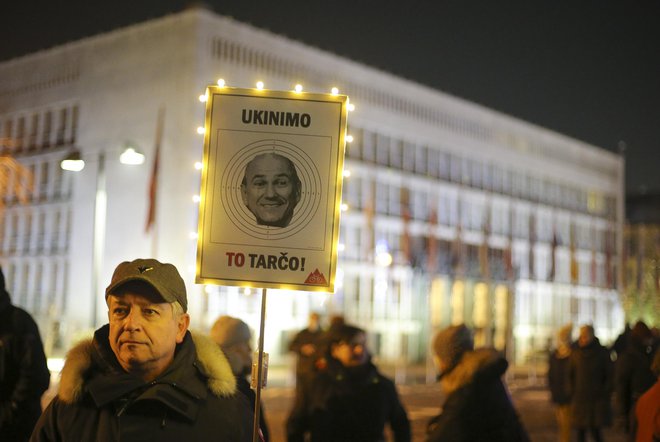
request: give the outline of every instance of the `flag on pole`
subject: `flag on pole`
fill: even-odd
[[[411,253],[410,240],[409,225],[411,217],[409,203],[409,190],[406,188],[401,188],[400,194],[401,214],[403,222],[403,231],[401,237],[401,242],[400,246],[403,256],[404,264],[409,265],[411,264]]]
[[[509,207],[509,217],[508,228],[507,243],[503,251],[503,262],[505,274],[508,281],[513,281],[515,274],[514,275],[513,258],[513,238],[514,220],[513,209]]]
[[[605,261],[606,283],[606,287],[609,289],[613,288],[614,282],[613,272],[612,265],[612,254],[613,240],[613,236],[611,231],[607,230],[605,233]]]
[[[148,233],[156,222],[157,196],[160,154],[164,122],[165,108],[161,107],[158,113],[155,140],[155,148],[154,159],[149,184],[149,192],[148,190],[149,203],[145,228],[145,232]]]
[[[485,208],[483,223],[482,224],[482,241],[479,248],[479,261],[480,271],[482,278],[486,280],[490,278],[489,247],[490,225],[490,211],[488,207]]]
[[[435,230],[437,223],[437,213],[435,208],[432,208],[429,215],[429,228],[427,248],[427,270],[430,274],[434,274],[436,270],[437,266],[437,239],[435,234]]]
[[[579,265],[577,260],[576,251],[576,238],[575,225],[571,225],[570,238],[570,279],[572,284],[577,284],[579,280]]]
[[[375,237],[375,210],[376,188],[376,184],[373,178],[370,184],[370,191],[371,193],[368,197],[364,210],[365,220],[366,224],[367,238],[363,243],[365,256],[370,256],[375,257],[375,244],[376,246]]]
[[[529,217],[529,242],[528,265],[528,271],[529,279],[535,279],[535,253],[536,231],[535,218],[533,214]]]
[[[558,243],[558,236],[556,231],[556,227],[553,227],[553,234],[551,242],[550,262],[550,266],[549,281],[555,281],[556,275],[556,250]]]

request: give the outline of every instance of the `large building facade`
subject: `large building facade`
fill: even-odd
[[[0,235],[0,260],[14,301],[38,317],[50,354],[61,352],[74,338],[105,322],[103,291],[115,266],[123,260],[151,256],[176,264],[188,285],[193,327],[206,330],[219,314],[239,315],[257,329],[261,296],[245,289],[194,285],[197,206],[191,197],[199,191],[202,138],[195,130],[204,122],[204,107],[197,98],[221,76],[232,87],[253,87],[260,79],[268,89],[290,90],[298,82],[309,92],[329,92],[332,86],[349,95],[357,109],[349,115],[349,131],[354,140],[346,148],[344,188],[336,294],[325,294],[269,290],[265,342],[273,363],[285,360],[287,340],[304,325],[309,311],[343,316],[369,330],[372,350],[382,360],[404,364],[425,360],[429,336],[436,328],[463,321],[474,329],[477,341],[506,351],[518,363],[547,346],[556,329],[566,323],[593,323],[600,338],[607,342],[622,330],[624,319],[617,288],[620,280],[623,221],[623,159],[617,155],[395,76],[212,13],[204,9],[193,9],[0,63],[0,142],[3,154],[11,154],[33,174],[34,185],[27,204],[21,204],[12,188],[13,173],[8,170]],[[142,166],[125,166],[117,158],[128,144],[142,149],[148,159]],[[78,150],[87,163],[81,172],[63,172],[59,160]],[[154,223],[146,228],[157,143],[159,150]]]

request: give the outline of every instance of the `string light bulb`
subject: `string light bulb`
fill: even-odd
[[[354,139],[352,135],[347,135],[346,138],[346,142],[351,143],[352,143]]]
[[[194,163],[194,167],[196,170],[200,170],[204,167],[203,166],[202,162],[198,162],[200,161]]]
[[[205,133],[205,128],[203,126],[199,126],[198,128],[197,126],[197,133],[201,135]]]
[[[259,90],[263,90],[264,86],[264,82],[262,81],[258,81],[256,84],[256,88]]]
[[[338,95],[339,91],[337,87],[332,87],[331,91],[332,95]]]
[[[192,199],[194,203],[198,203],[202,200],[201,199],[200,195],[193,195]]]
[[[301,93],[303,89],[303,86],[300,84],[296,84],[294,88],[295,92],[297,93]]]
[[[201,94],[203,95],[199,95],[199,98],[198,96],[200,102],[206,102],[208,98],[206,94]]]
[[[343,176],[346,178],[350,177],[351,175],[351,171],[347,169],[346,168],[343,172]]]
[[[351,103],[349,103],[347,107],[348,111],[350,111],[351,112],[355,110],[355,105]]]
[[[217,85],[222,88],[223,87],[225,87],[225,80],[221,78],[217,80]]]

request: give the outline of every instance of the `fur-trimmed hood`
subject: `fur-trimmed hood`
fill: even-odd
[[[98,337],[103,328],[96,332],[95,338],[82,341],[68,351],[61,375],[58,394],[59,399],[66,403],[73,403],[81,400],[87,383],[94,372],[106,369],[109,367],[102,367],[104,361],[109,365],[119,366],[113,354],[105,351],[109,346],[103,342],[99,342]],[[213,395],[220,397],[232,396],[237,390],[235,378],[228,361],[224,354],[220,349],[211,339],[197,333],[188,333],[182,345],[194,345],[195,355],[195,364],[190,369],[195,369],[205,378],[208,389]],[[187,344],[185,340],[193,341]],[[111,357],[112,361],[108,361]]]
[[[450,371],[443,375],[440,381],[443,390],[445,394],[450,394],[462,387],[473,382],[478,379],[482,379],[497,378],[502,376],[508,367],[508,363],[502,354],[493,349],[483,348],[463,353],[457,365]]]

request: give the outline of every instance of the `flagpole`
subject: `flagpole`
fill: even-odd
[[[149,185],[149,203],[146,226],[146,232],[152,230],[151,245],[151,256],[157,259],[158,253],[158,234],[157,211],[157,198],[159,178],[160,160],[160,155],[165,114],[165,106],[161,105],[158,111],[157,122],[155,137],[155,148],[152,172]]]

